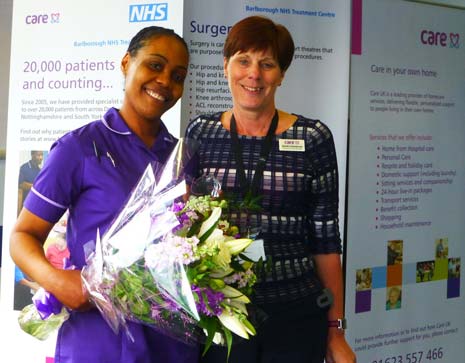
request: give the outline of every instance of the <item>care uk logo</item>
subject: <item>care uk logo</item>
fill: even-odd
[[[129,22],[141,22],[162,21],[167,20],[168,14],[168,3],[155,3],[151,4],[147,4],[129,5]]]
[[[55,24],[60,23],[60,13],[57,12],[55,13],[31,14],[25,16],[25,23],[29,25],[46,24]]]
[[[428,30],[421,30],[420,36],[420,40],[422,44],[430,46],[434,46],[454,48],[460,48],[460,37],[459,33],[454,33],[450,32],[450,33]]]

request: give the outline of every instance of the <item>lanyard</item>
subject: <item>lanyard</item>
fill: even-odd
[[[279,118],[277,109],[276,110],[266,135],[261,146],[260,155],[253,177],[251,186],[246,177],[242,154],[242,148],[239,141],[237,131],[236,121],[233,113],[230,123],[230,129],[232,146],[236,161],[236,167],[239,180],[240,186],[244,194],[250,193],[251,195],[255,195],[258,191],[261,180],[263,177],[264,170],[268,156],[270,152],[273,140],[278,123]]]

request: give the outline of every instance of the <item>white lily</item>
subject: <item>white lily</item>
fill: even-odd
[[[198,233],[199,237],[200,238],[216,224],[221,216],[222,211],[221,207],[214,207],[208,219],[203,222],[200,229],[199,234]]]
[[[248,297],[238,290],[228,285],[227,285],[222,289],[219,291],[222,292],[226,298],[234,299],[238,301],[240,301],[244,303],[250,303],[250,301]]]
[[[233,299],[232,299],[228,301],[228,305],[238,310],[242,313],[247,316],[248,314],[248,312],[245,303],[241,301]]]
[[[220,269],[214,270],[210,272],[210,276],[213,278],[222,278],[234,272],[234,269],[228,266],[226,269]]]
[[[222,324],[231,331],[241,337],[245,339],[249,339],[249,335],[247,329],[243,323],[231,312],[224,310],[221,315],[217,316]]]
[[[224,344],[224,339],[222,334],[218,332],[217,331],[214,335],[213,339],[213,343],[218,344],[216,345],[223,344]]]
[[[219,332],[215,332],[214,336],[213,337],[213,343],[218,344],[216,345],[223,344],[224,344],[224,340],[223,335]],[[205,334],[207,337],[208,333],[206,329],[203,329],[204,334]]]
[[[246,319],[244,318],[242,322],[245,328],[248,333],[248,334],[252,335],[256,335],[256,331],[252,324]]]
[[[224,240],[223,232],[221,229],[215,228],[205,242],[205,243],[210,244],[216,243]]]
[[[236,239],[225,241],[225,243],[228,247],[230,252],[232,255],[236,255],[243,251],[244,250],[252,243],[252,239],[246,238],[239,238],[241,239]]]
[[[221,241],[217,243],[218,251],[218,253],[212,257],[213,260],[216,265],[222,269],[224,269],[228,268],[231,262],[231,255],[228,248],[223,244],[225,243]]]

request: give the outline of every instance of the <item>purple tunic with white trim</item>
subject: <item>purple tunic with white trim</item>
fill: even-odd
[[[50,153],[25,202],[25,208],[40,217],[52,223],[57,222],[64,212],[69,208],[69,217],[67,229],[67,241],[71,257],[71,263],[80,269],[85,263],[84,244],[95,240],[97,228],[103,234],[120,210],[148,164],[153,161],[164,162],[177,141],[162,124],[156,141],[152,148],[147,148],[138,136],[132,133],[116,109],[111,108],[102,119],[88,124],[63,136],[53,144]],[[198,348],[188,346],[165,336],[148,327],[139,324],[129,323],[130,330],[136,342],[131,342],[123,331],[116,335],[102,318],[97,309],[86,312],[72,312],[69,320],[65,322],[59,331],[55,357],[55,363],[100,363],[109,362],[113,363],[194,362],[198,361]]]

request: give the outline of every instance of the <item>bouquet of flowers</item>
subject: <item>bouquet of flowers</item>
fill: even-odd
[[[192,196],[185,202],[181,198],[186,192],[186,184],[182,172],[185,161],[183,143],[179,143],[162,169],[149,165],[121,212],[108,230],[101,238],[97,235],[95,250],[88,258],[87,265],[82,272],[83,281],[94,303],[115,332],[122,328],[131,337],[127,321],[134,321],[148,325],[164,333],[187,342],[204,343],[206,352],[212,343],[225,344],[230,352],[234,333],[246,339],[255,334],[254,326],[249,322],[247,306],[256,278],[253,269],[255,264],[243,252],[253,241],[249,238],[240,238],[238,228],[229,224],[223,217],[223,212],[227,207],[228,201],[210,197],[219,193],[217,189],[206,195]]]

